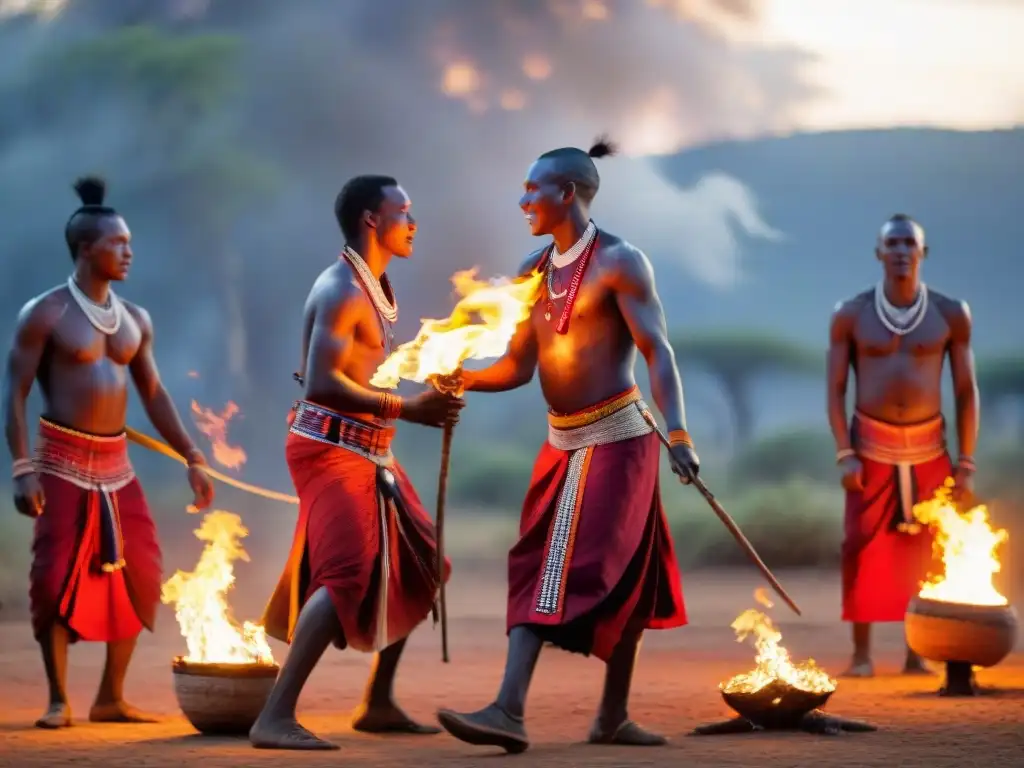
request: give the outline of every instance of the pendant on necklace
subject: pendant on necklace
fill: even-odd
[[[548,302],[544,316],[546,321],[550,321],[552,317],[553,304],[550,302]]]

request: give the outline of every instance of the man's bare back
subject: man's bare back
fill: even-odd
[[[934,291],[929,291],[930,304],[920,325],[904,337],[890,333],[878,318],[874,304],[874,289],[864,292],[845,302],[837,310],[835,319],[836,331],[845,335],[850,341],[851,363],[856,373],[856,408],[867,416],[892,424],[912,424],[927,421],[940,413],[942,406],[941,378],[944,364],[956,331],[969,322],[969,315],[963,303]]]

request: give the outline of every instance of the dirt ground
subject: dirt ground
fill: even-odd
[[[901,659],[901,629],[897,625],[880,628],[877,654],[878,678],[866,681],[842,681],[828,708],[836,713],[866,719],[881,727],[880,732],[833,737],[764,733],[740,736],[688,737],[688,731],[696,725],[725,718],[728,713],[715,688],[718,682],[753,665],[753,647],[736,643],[729,624],[740,611],[753,605],[752,592],[760,584],[753,571],[694,573],[684,580],[692,624],[678,631],[649,633],[635,680],[631,714],[638,721],[671,737],[670,746],[651,749],[592,747],[583,743],[601,687],[601,663],[547,649],[542,657],[529,700],[527,726],[533,743],[526,755],[504,758],[528,766],[670,766],[688,765],[831,766],[915,766],[1020,765],[1024,757],[1024,655],[1021,650],[997,668],[979,672],[979,680],[994,691],[975,700],[937,698],[938,678],[904,678],[896,675]],[[95,726],[84,722],[61,732],[43,732],[30,726],[45,702],[42,669],[26,623],[0,623],[0,766],[126,766],[156,768],[202,764],[210,768],[288,764],[315,766],[481,766],[503,753],[466,746],[444,734],[430,737],[372,737],[351,732],[347,714],[358,700],[368,670],[368,657],[330,650],[311,681],[300,705],[303,723],[342,746],[341,752],[289,754],[253,750],[246,741],[198,736],[177,710],[169,667],[170,658],[183,649],[171,612],[164,610],[157,634],[143,637],[127,688],[133,703],[168,716],[159,725]],[[472,709],[490,702],[501,677],[505,647],[502,564],[458,571],[449,592],[452,664],[440,663],[440,633],[427,624],[413,637],[397,685],[400,701],[413,716],[430,721],[439,706]],[[772,612],[795,659],[813,656],[834,674],[848,658],[847,630],[838,620],[838,579],[833,573],[784,574],[783,581],[805,612],[799,619],[779,605]],[[102,648],[83,646],[72,650],[70,693],[78,714],[85,716],[100,671]],[[280,661],[285,648],[274,646]]]

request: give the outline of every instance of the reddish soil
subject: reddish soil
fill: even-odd
[[[901,659],[901,628],[884,626],[878,635],[877,679],[841,682],[828,707],[837,713],[869,720],[882,728],[879,732],[835,737],[770,733],[739,736],[687,737],[690,728],[729,715],[716,690],[717,682],[752,666],[753,648],[736,643],[728,624],[741,610],[753,606],[752,591],[760,584],[752,571],[694,574],[684,580],[693,624],[677,631],[649,633],[634,684],[631,716],[671,737],[670,746],[652,749],[593,747],[583,744],[600,690],[602,668],[598,662],[548,650],[542,658],[529,701],[527,725],[533,744],[525,756],[507,758],[529,766],[677,766],[681,765],[762,766],[945,766],[1017,764],[1024,751],[1024,656],[1019,652],[996,668],[979,672],[980,683],[997,689],[993,694],[963,701],[936,697],[939,678],[906,678],[896,675]],[[61,732],[46,732],[30,727],[45,701],[41,663],[25,622],[0,623],[0,766],[146,766],[153,768],[203,764],[207,768],[289,764],[316,766],[480,766],[496,752],[465,745],[445,735],[430,737],[370,737],[351,732],[347,715],[358,699],[367,674],[368,657],[329,650],[300,703],[303,723],[342,745],[342,752],[294,754],[253,750],[246,741],[198,736],[177,710],[169,667],[170,658],[183,649],[170,611],[164,611],[157,634],[143,637],[127,688],[134,704],[168,715],[166,723],[142,726],[101,726],[82,723]],[[460,570],[450,590],[452,664],[440,662],[439,633],[426,624],[413,638],[397,686],[401,702],[413,716],[429,721],[439,706],[473,709],[491,700],[502,673],[504,646],[502,566],[484,569]],[[831,573],[784,574],[783,580],[805,613],[798,619],[780,605],[772,612],[795,659],[812,656],[837,673],[848,654],[847,629],[838,620],[838,579]],[[70,690],[77,714],[85,716],[102,662],[102,647],[84,646],[72,649]]]

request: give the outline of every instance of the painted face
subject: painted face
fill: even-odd
[[[126,280],[133,256],[130,244],[131,234],[123,218],[119,216],[111,216],[103,218],[99,225],[101,229],[101,236],[89,246],[81,248],[78,259],[85,259],[94,273],[98,276],[110,281],[121,281]]]
[[[411,213],[411,199],[401,186],[385,187],[383,200],[377,212],[369,215],[368,221],[374,228],[378,242],[386,250],[400,258],[409,258],[413,252],[414,241],[417,230],[417,224]]]
[[[555,171],[553,159],[543,159],[533,163],[528,171],[524,185],[524,192],[520,199],[519,204],[525,215],[532,234],[536,236],[548,235],[568,217],[573,200],[573,195],[567,192]]]
[[[886,222],[879,233],[876,257],[882,262],[886,276],[898,280],[917,278],[921,262],[927,254],[924,231],[919,225],[911,221],[898,220]]]

